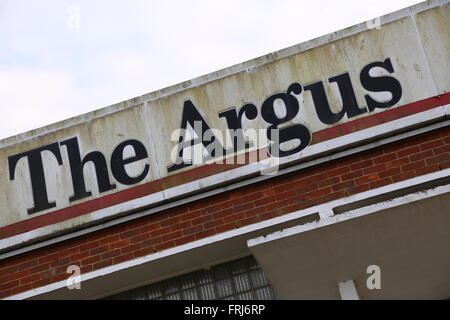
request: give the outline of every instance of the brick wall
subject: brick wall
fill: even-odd
[[[0,261],[0,298],[9,296],[58,281],[67,279],[66,268],[73,264],[80,266],[83,273],[98,269],[230,230],[260,221],[364,191],[450,167],[450,128],[444,128],[317,166],[274,178],[269,180],[197,201],[177,208],[164,211],[156,214],[47,247],[39,249]]]

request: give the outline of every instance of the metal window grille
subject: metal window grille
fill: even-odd
[[[271,300],[276,299],[275,293],[270,286],[263,272],[253,257],[249,256],[241,259],[212,267],[208,270],[201,270],[186,274],[181,276],[127,291],[107,298],[105,299],[124,300]]]

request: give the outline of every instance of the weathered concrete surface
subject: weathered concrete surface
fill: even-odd
[[[219,113],[233,107],[239,108],[247,102],[255,103],[259,111],[264,100],[272,94],[286,91],[290,84],[297,81],[304,86],[317,81],[323,81],[331,107],[336,111],[340,110],[341,100],[336,84],[330,85],[326,79],[345,72],[349,73],[358,104],[363,109],[366,105],[364,97],[368,92],[362,86],[359,80],[361,69],[369,63],[391,59],[395,71],[391,75],[400,82],[402,89],[401,99],[391,109],[449,92],[450,75],[447,71],[450,54],[449,17],[450,5],[445,1],[435,1],[427,6],[421,5],[382,17],[382,28],[368,30],[365,23],[224,70],[78,117],[0,141],[0,228],[94,199],[109,195],[192,169],[195,165],[169,174],[167,169],[171,162],[170,155],[177,142],[170,140],[172,132],[180,127],[184,100],[191,100],[210,126],[224,132],[227,128],[225,119],[217,117]],[[81,200],[70,202],[68,198],[74,194],[67,154],[65,147],[60,147],[63,165],[59,165],[50,152],[42,152],[49,201],[56,202],[56,207],[30,215],[26,212],[33,204],[28,163],[24,157],[18,162],[15,172],[15,180],[9,180],[8,157],[23,152],[49,144],[62,141],[77,136],[82,156],[94,150],[102,152],[108,162],[115,147],[125,140],[136,139],[143,143],[150,157],[127,166],[127,172],[131,175],[141,173],[146,164],[150,165],[150,170],[145,179],[134,185],[124,185],[117,182],[109,171],[110,180],[117,185],[114,190],[99,193],[94,166],[85,165],[84,174],[87,190],[92,192],[92,196]],[[290,123],[304,123],[313,133],[330,127],[319,121],[309,91],[304,90],[297,98],[300,104],[300,112]],[[54,230],[70,229],[93,221],[89,213],[58,223]],[[268,125],[259,114],[255,120],[244,119],[243,128],[265,129]],[[363,118],[387,109],[376,109],[351,119]],[[374,99],[386,97],[386,93],[369,93]],[[162,182],[153,187],[161,191],[166,185]],[[182,184],[185,180],[176,178],[172,184]],[[386,71],[378,70],[377,75],[387,75]],[[337,125],[349,121],[345,116]],[[106,215],[115,215],[112,208]],[[45,233],[52,234],[51,226]],[[29,234],[27,239],[38,235]]]

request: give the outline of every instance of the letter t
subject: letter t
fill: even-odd
[[[62,159],[58,143],[53,143],[48,145],[8,157],[9,171],[10,175],[9,176],[10,180],[15,180],[15,172],[16,166],[19,160],[24,157],[28,158],[29,169],[34,203],[34,207],[28,210],[28,214],[31,214],[51,208],[56,207],[56,202],[49,202],[47,194],[46,183],[41,153],[44,151],[49,151],[54,155],[57,160],[59,165],[62,165]]]

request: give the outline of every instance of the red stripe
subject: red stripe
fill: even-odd
[[[125,190],[109,195],[105,196],[35,217],[0,228],[0,239],[6,238],[60,222],[128,201],[149,195],[177,185],[179,185],[206,177],[215,174],[223,172],[245,165],[246,164],[219,164],[215,163],[206,165],[173,175]],[[332,139],[340,136],[371,127],[434,108],[442,106],[450,103],[450,93],[419,101],[403,106],[394,108],[386,111],[338,125],[313,133],[312,144]],[[259,153],[259,160],[268,157],[267,152],[259,150],[251,153]],[[248,154],[239,157],[248,157]]]

